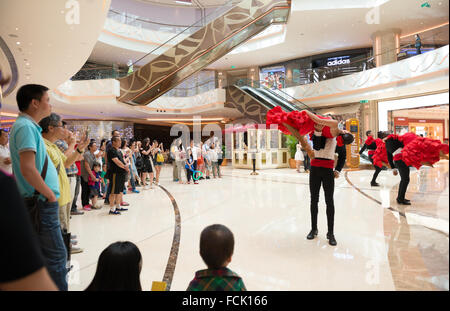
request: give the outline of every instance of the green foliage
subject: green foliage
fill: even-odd
[[[297,143],[298,145],[298,140],[294,137],[290,135],[287,135],[287,137],[286,144],[289,150],[291,158],[295,158],[296,148]]]

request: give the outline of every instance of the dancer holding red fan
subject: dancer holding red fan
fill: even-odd
[[[364,144],[359,153],[361,155],[366,149],[370,150],[368,152],[369,159],[370,161],[373,165],[375,169],[371,182],[371,186],[375,187],[380,185],[376,182],[377,178],[382,169],[383,166],[378,160],[375,164],[373,157],[377,148],[382,144],[384,145],[384,143],[382,139],[386,137],[386,133],[381,131],[377,133],[378,138],[374,139],[372,135],[372,133],[369,129],[366,133],[367,138]],[[387,157],[386,160],[387,162]]]
[[[405,196],[410,180],[410,165],[419,170],[422,165],[431,166],[439,161],[441,156],[449,153],[449,146],[446,144],[442,144],[440,140],[435,140],[418,136],[413,133],[407,133],[403,135],[390,135],[385,138],[385,148],[387,153],[387,157],[390,165],[393,170],[394,175],[400,174],[401,179],[396,200],[398,204],[407,205],[411,205],[410,200],[406,199]],[[381,154],[385,151],[381,148],[376,150],[376,154]]]
[[[312,241],[318,234],[317,222],[319,195],[321,186],[323,185],[325,195],[328,230],[327,237],[330,245],[335,246],[337,243],[334,234],[334,215],[335,211],[334,204],[334,179],[340,175],[334,173],[334,161],[337,142],[336,137],[341,135],[342,144],[348,144],[352,143],[354,139],[353,135],[346,131],[340,130],[338,127],[339,122],[335,120],[318,116],[306,110],[287,113],[283,111],[280,107],[276,107],[268,112],[267,119],[267,124],[277,124],[284,133],[295,136],[300,142],[302,146],[307,152],[311,159],[311,170],[309,178],[311,199],[310,209],[311,215],[311,230],[306,238]],[[310,134],[313,142],[313,150],[303,135]]]

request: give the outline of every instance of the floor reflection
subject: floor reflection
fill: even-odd
[[[373,196],[376,201],[381,201],[381,205],[384,209],[384,231],[386,242],[388,246],[388,257],[393,280],[397,290],[449,290],[449,249],[448,230],[449,208],[449,191],[448,187],[449,171],[448,161],[444,160],[436,164],[434,168],[424,167],[419,170],[411,169],[411,179],[407,194],[407,198],[413,202],[411,206],[398,205],[395,200],[397,195],[399,178],[396,182],[386,180],[379,191],[369,191],[366,184],[368,175],[372,174],[371,170],[355,172],[353,180],[350,174],[349,180],[366,195]]]

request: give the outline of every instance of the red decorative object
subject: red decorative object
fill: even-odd
[[[372,158],[373,162],[373,166],[374,165],[381,168],[382,166],[387,165],[388,165],[388,160],[387,153],[385,145],[385,142],[381,139],[376,139],[375,142],[377,146],[377,148],[374,152]]]
[[[290,131],[282,124],[284,123],[289,125],[298,130],[300,135],[306,135],[314,131],[314,121],[310,119],[306,111],[294,111],[287,113],[283,111],[281,107],[278,106],[270,110],[269,110],[266,116],[266,123],[268,127],[272,124],[278,125],[278,129],[282,131],[284,134],[291,135]],[[324,127],[322,132],[325,137],[332,138],[329,127]],[[320,118],[327,119],[327,118],[319,116]]]
[[[440,140],[435,140],[423,137],[416,136],[416,138],[410,142],[403,148],[402,153],[402,158],[406,165],[414,167],[418,169],[424,164],[428,164],[428,163],[432,165],[436,163],[440,160],[440,154],[441,150],[444,154],[449,154],[449,146],[446,144],[442,144]]]

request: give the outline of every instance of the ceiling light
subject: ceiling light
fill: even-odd
[[[16,42],[17,45],[20,45],[20,42]]]
[[[176,0],[175,2],[180,4],[187,5],[192,5],[192,4],[191,0]]]

